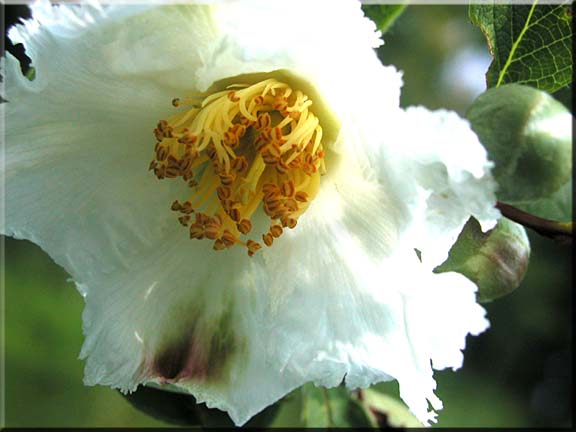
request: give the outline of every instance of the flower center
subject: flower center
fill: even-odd
[[[302,92],[274,79],[268,79],[252,85],[232,85],[226,90],[209,95],[172,100],[175,107],[186,106],[190,108],[166,120],[161,120],[154,131],[157,141],[154,158],[150,165],[158,179],[182,177],[192,191],[185,201],[173,201],[171,209],[179,214],[178,221],[189,229],[190,238],[212,240],[214,250],[225,250],[237,244],[248,248],[248,255],[252,256],[262,246],[259,242],[245,237],[252,231],[252,216],[260,205],[270,220],[269,230],[260,236],[265,246],[271,246],[275,238],[280,237],[285,228],[293,229],[318,192],[321,176],[325,173],[324,152],[322,144],[322,128],[317,117],[309,110],[313,102]]]

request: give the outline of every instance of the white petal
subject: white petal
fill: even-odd
[[[420,345],[427,348],[426,355],[432,359],[434,369],[440,370],[447,368],[457,369],[461,367],[463,362],[463,351],[465,347],[465,339],[468,334],[478,335],[487,329],[489,324],[485,317],[485,310],[476,303],[475,293],[477,289],[476,285],[465,277],[457,273],[443,273],[441,274],[429,274],[425,282],[416,288],[409,295],[407,301],[407,321],[413,330],[410,335],[414,345]],[[414,323],[427,322],[426,326],[417,327]]]
[[[300,375],[303,382],[310,381],[329,387],[337,385],[345,378],[347,386],[352,389],[392,379],[398,379],[402,398],[421,421],[426,423],[435,417],[428,409],[429,402],[435,410],[443,406],[434,394],[436,385],[432,376],[431,360],[436,368],[461,366],[465,338],[468,333],[478,334],[487,327],[483,309],[477,305],[474,294],[476,287],[469,280],[457,274],[435,275],[419,262],[412,248],[398,246],[392,255],[378,257],[368,249],[344,214],[338,212],[339,199],[331,197],[324,203],[319,203],[302,217],[297,229],[290,233],[264,255],[267,261],[268,289],[272,291],[270,318],[274,325],[269,343],[276,358],[280,360],[284,373]],[[365,200],[360,200],[355,204],[365,206]],[[330,208],[318,208],[326,203]],[[346,209],[355,203],[347,202]]]
[[[377,113],[385,115],[399,106],[401,80],[400,75],[393,67],[383,67],[373,48],[382,44],[374,22],[364,17],[359,2],[351,0],[335,1],[327,0],[312,1],[304,0],[291,0],[277,1],[255,0],[247,4],[241,1],[221,2],[214,6],[213,11],[220,33],[218,40],[208,48],[204,57],[206,62],[198,72],[198,83],[201,88],[206,89],[216,81],[241,74],[287,69],[312,85],[341,120],[348,118],[352,112],[356,117],[350,120],[364,119],[364,124],[376,125],[371,121]],[[324,18],[326,11],[330,11],[328,20]]]
[[[403,398],[424,423],[433,417],[427,405],[440,409],[431,368],[459,367],[466,333],[476,334],[486,327],[483,309],[475,304],[473,283],[455,274],[433,275],[429,267],[444,256],[470,213],[489,223],[495,219],[493,185],[484,153],[469,128],[454,116],[414,110],[404,114],[398,108],[401,75],[393,68],[381,66],[372,48],[380,43],[374,24],[364,18],[357,1],[219,2],[209,8],[162,8],[160,12],[144,12],[136,8],[118,8],[119,20],[108,17],[106,9],[69,8],[37,10],[38,22],[13,31],[12,38],[25,41],[38,75],[33,83],[20,76],[15,60],[8,56],[7,157],[7,234],[35,240],[72,274],[87,302],[84,315],[86,382],[133,390],[139,383],[183,379],[171,384],[194,394],[199,400],[228,412],[238,425],[294,388],[309,381],[330,387],[344,380],[350,389],[396,378]],[[285,68],[314,84],[341,122],[341,133],[329,149],[331,160],[320,193],[295,228],[250,261],[242,250],[212,252],[210,243],[189,241],[166,207],[183,189],[168,182],[158,182],[146,170],[153,146],[152,127],[172,109],[164,103],[173,97],[209,87],[215,81],[243,73],[272,71]],[[418,261],[413,248],[423,251],[424,263]],[[329,10],[331,19],[320,19]],[[477,160],[461,157],[472,153]]]
[[[365,57],[368,52],[375,58],[372,48],[380,45],[379,35],[373,22],[364,17],[357,1],[346,0],[337,2],[326,0],[310,2],[305,0],[275,1],[255,0],[248,3],[239,1],[221,2],[214,7],[214,16],[221,32],[221,36],[206,64],[199,74],[199,79],[205,88],[219,79],[244,73],[269,71],[289,67],[307,77],[314,75],[314,71],[331,69],[331,65],[344,63],[337,60],[345,58],[352,63],[359,58]],[[345,71],[333,70],[337,77],[344,77]],[[330,19],[322,18],[329,9]],[[346,28],[346,32],[342,32],[341,28]]]
[[[454,243],[464,224],[471,215],[477,218],[485,230],[493,227],[501,213],[495,208],[496,200],[495,194],[496,184],[491,175],[492,162],[488,161],[486,152],[466,121],[453,112],[441,111],[431,112],[422,107],[408,109],[404,114],[397,116],[390,130],[390,144],[384,145],[381,151],[380,178],[389,183],[403,198],[409,209],[408,213],[411,217],[410,226],[406,234],[414,247],[422,252],[422,260],[428,267],[435,267],[446,259],[450,248]]]
[[[6,169],[6,234],[30,239],[44,248],[80,282],[94,271],[107,271],[124,264],[125,256],[146,250],[162,239],[166,230],[178,229],[166,216],[171,202],[184,187],[157,181],[146,169],[152,157],[155,140],[152,131],[158,121],[172,114],[171,99],[194,90],[193,72],[201,62],[197,49],[199,40],[208,40],[211,32],[211,21],[205,19],[207,9],[166,7],[157,12],[141,12],[139,7],[113,8],[114,18],[109,17],[106,10],[68,6],[52,8],[43,3],[34,8],[35,19],[11,30],[14,41],[23,41],[36,71],[36,79],[31,82],[22,76],[16,60],[8,54],[6,69]],[[166,26],[166,22],[179,24],[173,27]],[[182,38],[184,31],[190,38]]]

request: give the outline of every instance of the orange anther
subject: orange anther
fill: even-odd
[[[280,237],[282,235],[283,231],[283,229],[281,225],[272,225],[270,228],[270,233],[276,238]]]
[[[221,238],[222,241],[225,245],[228,248],[232,246],[236,243],[237,239],[236,238],[230,231],[226,230],[225,230]]]
[[[242,219],[241,221],[237,223],[237,227],[238,231],[245,235],[249,233],[250,232],[252,228],[252,224],[249,220],[245,219]]]
[[[267,147],[263,149],[261,153],[263,161],[268,165],[273,165],[277,163],[279,159],[270,152],[269,149],[270,146],[267,146]]]
[[[194,210],[191,203],[188,201],[187,201],[182,204],[181,203],[180,212],[187,214],[193,213],[194,211]]]
[[[228,131],[224,133],[224,143],[229,146],[229,147],[234,148],[239,144],[239,140],[237,136],[232,132]]]
[[[259,114],[257,120],[256,125],[256,129],[259,130],[270,127],[272,121],[270,115],[266,112]]]
[[[156,152],[156,157],[158,161],[163,161],[167,158],[169,153],[168,149],[164,146],[160,146]]]
[[[190,238],[200,239],[204,238],[204,230],[203,226],[197,223],[190,225]]]
[[[182,177],[185,182],[189,182],[194,177],[194,173],[190,170],[188,170],[182,173]]]
[[[270,233],[267,233],[262,236],[264,244],[269,247],[272,246],[274,238]]]
[[[231,167],[235,170],[240,173],[244,171],[244,170],[248,168],[248,162],[245,157],[241,156],[232,160]]]
[[[213,240],[217,239],[220,235],[220,227],[216,224],[212,222],[205,224],[205,230],[204,235],[205,233],[206,238]]]
[[[225,244],[221,239],[217,239],[214,243],[213,248],[215,250],[222,250],[226,249],[226,245]]]
[[[221,186],[216,189],[218,197],[220,201],[224,201],[230,198],[231,194],[231,189],[227,187],[223,187]]]
[[[195,216],[195,220],[197,224],[203,225],[206,224],[209,220],[208,216],[206,214],[199,212],[197,212]]]
[[[281,192],[279,187],[278,186],[278,185],[271,183],[267,183],[263,185],[262,189],[264,194],[272,193],[277,194],[278,194]]]
[[[246,132],[246,126],[245,126],[242,124],[237,124],[233,127],[234,131],[234,132],[238,138],[240,138],[244,136]]]
[[[238,222],[240,221],[241,217],[240,212],[238,208],[233,208],[231,209],[230,209],[228,214],[233,221]]]
[[[153,132],[155,137],[158,142],[161,142],[164,138],[164,136],[162,132],[157,128],[155,128]]]
[[[229,174],[223,174],[218,177],[220,177],[220,181],[223,186],[228,186],[232,185],[235,179],[235,176],[231,173]]]
[[[178,219],[182,226],[187,226],[190,220],[190,216],[188,215],[182,215],[184,216],[180,216]]]
[[[261,245],[258,243],[252,240],[248,240],[246,244],[249,250],[250,251],[254,252],[260,249],[261,249]]]
[[[308,200],[308,195],[307,193],[303,191],[298,191],[300,192],[296,192],[295,197],[296,200],[300,202],[307,202]]]
[[[197,139],[197,136],[188,134],[185,134],[185,135],[178,139],[178,142],[182,144],[188,144],[190,145],[196,143]]]
[[[168,168],[169,167],[178,167],[180,163],[180,160],[175,157],[176,156],[170,155],[169,155],[167,159]]]
[[[165,166],[163,165],[157,165],[154,169],[154,173],[158,179],[164,179],[165,177]]]
[[[278,173],[283,174],[287,173],[290,169],[285,163],[284,160],[280,159],[279,160],[275,167]]]
[[[285,217],[284,216],[281,220],[282,226],[285,227],[292,229],[296,226],[297,222],[297,220],[293,218]]]
[[[273,130],[273,138],[277,141],[282,141],[283,139],[282,131],[281,131],[280,127],[276,126]]]
[[[165,176],[168,178],[174,178],[179,176],[180,174],[180,170],[178,167],[170,166],[165,170]]]
[[[255,123],[254,122],[244,116],[241,116],[239,122],[240,124],[249,127],[247,126],[251,126]]]
[[[228,99],[232,102],[236,102],[240,101],[240,98],[236,96],[235,91],[229,91],[227,95]]]
[[[286,181],[281,184],[281,190],[282,194],[286,197],[290,197],[294,195],[295,189],[294,181],[291,179],[287,181]]]
[[[293,199],[287,199],[284,203],[285,207],[292,212],[294,212],[298,210],[298,203]]]
[[[187,172],[191,167],[193,161],[191,160],[193,159],[188,156],[184,156],[180,161],[178,165],[181,171],[183,172]]]

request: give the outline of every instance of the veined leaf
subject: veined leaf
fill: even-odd
[[[572,82],[572,51],[571,47],[572,37],[572,3],[567,1],[558,5],[541,5],[536,1],[531,5],[479,4],[470,5],[469,14],[473,23],[480,27],[486,37],[493,60],[486,75],[487,88],[495,87],[508,83],[518,83],[532,86],[551,93]]]
[[[375,5],[363,5],[362,8],[366,15],[375,22],[379,30],[383,33],[387,31],[406,8],[407,4],[391,4],[379,5],[373,4]]]

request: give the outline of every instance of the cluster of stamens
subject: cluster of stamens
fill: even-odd
[[[186,106],[190,108],[166,120],[161,120],[153,131],[156,138],[155,155],[149,167],[159,179],[181,177],[193,191],[186,201],[173,201],[171,209],[179,214],[178,221],[189,229],[190,238],[212,240],[214,250],[224,250],[236,245],[246,246],[250,257],[263,246],[253,239],[240,239],[252,231],[251,217],[261,202],[263,211],[272,220],[268,231],[262,234],[262,241],[267,247],[283,234],[285,228],[294,229],[300,216],[318,192],[320,175],[325,173],[322,129],[317,118],[309,109],[313,102],[303,93],[273,79],[269,79],[253,85],[237,85],[206,97],[202,96],[173,100],[174,107]]]

